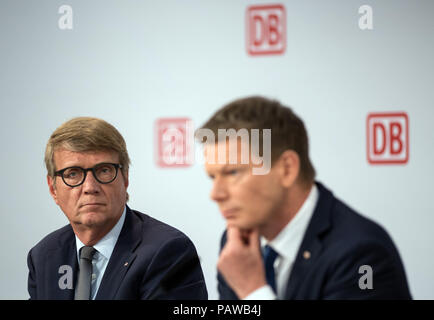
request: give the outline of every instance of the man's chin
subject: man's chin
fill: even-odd
[[[78,223],[84,226],[90,227],[99,225],[104,224],[105,221],[103,213],[91,211],[89,212],[85,212],[81,213],[79,219]]]
[[[229,218],[231,219],[226,219],[226,223],[227,227],[232,227],[237,228],[241,230],[249,230],[255,227],[250,224],[239,220],[240,219],[233,218]]]

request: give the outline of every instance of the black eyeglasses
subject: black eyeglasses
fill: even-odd
[[[102,184],[106,184],[110,183],[116,179],[119,167],[120,169],[123,165],[111,163],[100,163],[91,168],[86,169],[81,167],[76,166],[70,167],[65,168],[54,173],[55,176],[61,176],[65,184],[71,187],[76,187],[84,183],[88,171],[92,171],[94,177],[98,182]]]

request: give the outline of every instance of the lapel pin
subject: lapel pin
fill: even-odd
[[[126,266],[124,267],[128,266],[128,262],[125,262],[124,266]]]
[[[311,253],[310,252],[306,250],[306,251],[303,252],[303,258],[307,260],[310,259],[311,255]]]

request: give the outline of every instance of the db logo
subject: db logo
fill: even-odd
[[[187,118],[163,118],[157,120],[155,124],[155,137],[156,139],[155,144],[156,148],[155,152],[157,165],[161,167],[185,167],[189,166],[193,163],[192,154],[194,139],[193,125],[191,120]]]
[[[367,148],[368,162],[372,164],[403,164],[408,162],[409,156],[409,123],[407,113],[370,113],[367,118]]]
[[[286,46],[286,15],[284,5],[264,5],[262,6],[251,6],[247,8],[246,19],[247,29],[246,27],[247,50],[250,55],[275,54],[280,54],[284,53]]]

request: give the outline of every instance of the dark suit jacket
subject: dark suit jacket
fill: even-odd
[[[195,247],[188,237],[178,230],[168,225],[139,212],[132,210],[127,206],[125,221],[118,239],[105,271],[95,299],[207,299],[207,291],[202,271]],[[78,264],[75,237],[72,226],[68,225],[47,236],[31,249],[28,255],[28,290],[31,299],[74,299],[74,289],[60,289],[59,280],[63,274],[58,271],[62,265],[70,266],[73,271],[73,283],[76,284]]]
[[[385,230],[377,224],[370,220],[361,216],[336,198],[329,190],[318,182],[319,199],[297,254],[286,289],[285,299],[411,299],[404,268],[398,252],[393,242]],[[227,284],[221,274],[218,274],[218,288],[220,299],[237,299],[235,293]],[[359,268],[364,265],[371,266],[373,273],[372,281],[373,289],[360,289],[359,284],[360,278],[367,275],[366,271],[359,272]],[[309,251],[311,256],[308,260],[303,257],[303,251]],[[226,242],[226,233],[223,234],[221,246]],[[363,278],[361,283],[366,283]]]

